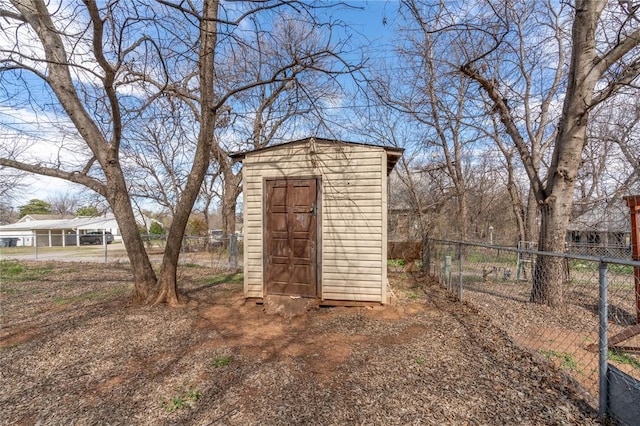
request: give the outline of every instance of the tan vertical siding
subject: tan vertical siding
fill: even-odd
[[[388,177],[386,173],[382,173],[382,178],[382,231],[382,235],[384,236],[382,244],[382,294],[382,298],[381,302],[385,305],[388,301],[387,298],[388,294],[387,267],[387,228],[388,220],[387,216],[388,208]],[[385,152],[381,159],[381,166],[383,170],[386,170],[386,165],[387,161]]]
[[[321,176],[322,193],[320,223],[322,227],[320,246],[322,250],[321,293],[323,299],[386,302],[386,154],[383,148],[340,144],[317,144],[315,154],[310,153],[310,144],[300,143],[247,154],[243,167],[244,191],[245,296],[250,297],[263,297],[263,179],[275,177]]]

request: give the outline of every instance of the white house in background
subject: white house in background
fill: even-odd
[[[121,241],[122,237],[117,223],[113,214],[109,213],[102,216],[92,217],[63,217],[52,215],[26,215],[17,222],[13,224],[0,226],[0,239],[7,238],[18,238],[14,242],[16,246],[69,246],[80,245],[80,235],[92,232],[110,232],[114,237],[114,241]],[[138,225],[147,228],[152,221],[148,218],[139,215],[135,218]]]

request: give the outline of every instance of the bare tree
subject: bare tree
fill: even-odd
[[[81,199],[77,196],[68,192],[64,192],[66,193],[57,194],[49,196],[46,201],[49,203],[50,207],[52,213],[62,215],[75,215],[76,211],[80,207],[82,203]]]
[[[424,235],[443,237],[444,234],[433,235],[443,229],[437,225],[444,206],[451,197],[445,194],[450,186],[450,181],[445,171],[446,165],[429,156],[408,154],[400,158],[390,177],[389,192],[389,204],[393,209],[408,210],[417,220],[418,229],[412,230],[416,234],[405,236],[419,241]],[[419,152],[425,147],[423,131],[407,124],[409,115],[397,108],[390,108],[385,105],[381,107],[374,102],[370,107],[356,112],[356,118],[353,122],[354,126],[349,129],[350,133],[360,134],[368,141],[387,146],[402,147],[409,153]],[[368,96],[372,100],[378,95],[374,93]]]
[[[576,177],[581,164],[590,112],[595,106],[623,90],[629,90],[637,79],[640,68],[638,49],[640,34],[636,12],[627,2],[615,2],[583,0],[575,2],[575,8],[568,14],[562,9],[556,16],[572,21],[570,53],[562,109],[553,138],[553,148],[546,176],[538,168],[519,119],[519,108],[522,104],[509,97],[510,91],[500,84],[494,75],[487,74],[483,64],[503,59],[505,54],[504,46],[513,47],[510,36],[517,26],[514,11],[497,4],[485,9],[489,20],[466,21],[461,30],[464,34],[475,37],[476,45],[485,50],[468,51],[467,61],[460,65],[461,72],[479,85],[491,101],[495,112],[518,151],[526,171],[541,214],[539,250],[561,253],[565,248],[566,231],[572,208]],[[563,277],[561,259],[542,255],[537,261],[531,297],[531,301],[555,306],[563,303],[562,281]],[[559,48],[557,68],[564,66]],[[544,4],[545,10],[553,11],[553,4]],[[534,47],[530,45],[523,51],[534,52]],[[508,78],[503,74],[500,83]]]
[[[504,10],[511,22],[509,42],[496,54],[493,62],[485,59],[478,67],[495,84],[501,88],[503,96],[516,106],[516,119],[523,136],[523,142],[527,147],[532,168],[538,172],[554,136],[553,128],[557,115],[553,107],[562,86],[564,67],[548,65],[549,53],[556,52],[558,63],[563,64],[565,39],[557,14],[542,9],[533,2],[515,2],[498,9]],[[456,9],[441,4],[437,5],[419,1],[408,0],[402,2],[403,9],[407,10],[408,20],[414,22],[429,50],[435,51],[439,66],[436,80],[445,82],[454,87],[463,86],[469,83],[456,83],[461,63],[465,63],[469,57],[479,57],[484,53],[482,40],[477,34],[484,35],[484,28],[490,29],[496,27],[496,23],[484,16],[482,5],[487,2],[477,2],[478,8],[469,13],[471,24],[456,21]],[[473,86],[468,92],[464,112],[454,119],[463,120],[466,126],[476,128],[479,134],[471,147],[475,152],[484,148],[476,142],[496,141],[505,159],[505,164],[512,172],[514,150],[503,143],[502,138],[496,131],[496,121],[491,117],[495,112],[495,106],[485,93],[477,94]],[[537,203],[531,190],[523,206],[522,195],[513,192],[519,189],[512,174],[509,185],[514,211],[518,212],[521,239],[534,240],[537,227]],[[527,47],[529,42],[545,37],[549,52],[533,51]],[[437,100],[442,103],[448,94],[440,92]],[[545,91],[541,92],[540,79],[544,79]],[[421,57],[425,50],[414,49]],[[424,74],[429,74],[430,70],[425,66]],[[459,5],[463,8],[471,5]],[[500,60],[509,57],[508,61]]]
[[[47,164],[14,158],[11,152],[3,152],[0,165],[67,180],[90,188],[107,199],[116,216],[131,263],[135,282],[134,300],[141,302],[146,301],[156,286],[156,277],[138,233],[119,154],[126,111],[119,99],[118,86],[122,72],[132,63],[130,57],[149,48],[148,40],[143,36],[135,38],[128,42],[124,40],[112,51],[111,37],[119,33],[110,33],[99,8],[93,1],[87,1],[83,6],[69,4],[51,13],[43,0],[15,0],[0,9],[0,15],[11,28],[14,44],[1,49],[0,71],[5,81],[12,79],[14,84],[22,83],[29,88],[28,74],[39,79],[57,101],[68,122],[73,125],[82,141],[84,150],[84,166],[78,162],[66,170],[58,161]],[[84,23],[77,22],[72,18],[78,13],[83,13]],[[108,4],[109,13],[115,13],[119,5]],[[119,30],[126,31],[129,24],[125,22]],[[31,97],[30,102],[37,104],[37,99]],[[84,63],[89,56],[92,65]]]
[[[614,196],[637,192],[640,185],[640,99],[632,94],[622,94],[599,105],[594,109],[588,131],[587,151],[583,156],[583,163],[587,162],[591,164],[589,176],[593,185],[599,185],[602,196],[610,198]],[[586,195],[586,191],[581,188],[581,192]],[[617,184],[611,186],[612,181]],[[615,193],[610,192],[615,188]],[[594,176],[600,179],[593,179]]]
[[[508,163],[512,161],[513,149],[502,142],[503,135],[513,144],[530,183],[529,197],[523,218],[526,222],[524,233],[529,238],[536,222],[533,206],[538,207],[540,213],[539,248],[546,251],[563,251],[567,225],[572,211],[575,183],[582,163],[590,114],[598,105],[622,92],[637,95],[637,79],[639,71],[640,20],[637,15],[638,8],[627,2],[581,0],[574,4],[547,2],[496,2],[489,0],[453,3],[404,0],[401,4],[414,31],[407,33],[416,58],[423,58],[425,52],[436,51],[442,65],[435,81],[448,81],[452,87],[464,87],[465,83],[454,83],[450,73],[456,72],[475,84],[468,94],[480,89],[480,94],[461,117],[478,129],[495,128],[488,119],[495,115],[500,124],[497,135],[492,136]],[[542,257],[537,261],[531,298],[534,302],[556,305],[562,303],[562,263],[558,258]],[[512,178],[509,185],[515,209],[518,198]],[[441,91],[437,100],[440,110],[446,99],[445,92]],[[426,76],[433,74],[426,62],[422,70]],[[422,37],[418,44],[412,41],[415,33]],[[566,33],[567,23],[571,24],[571,33]]]
[[[188,179],[190,162],[196,149],[194,129],[198,128],[197,123],[191,113],[185,110],[183,103],[165,97],[155,102],[138,121],[140,124],[131,129],[130,143],[123,147],[123,154],[126,159],[126,171],[131,180],[130,192],[134,197],[153,201],[173,215]]]
[[[587,130],[587,139],[582,154],[581,166],[576,177],[575,199],[572,215],[572,220],[594,209],[601,211],[618,208],[624,205],[622,196],[637,193],[640,182],[640,148],[638,144],[640,132],[640,119],[638,97],[621,94],[598,105],[592,110]],[[621,226],[605,213],[601,219],[601,226]]]
[[[518,241],[533,241],[533,231],[536,227],[535,223],[537,209],[535,199],[531,197],[532,192],[523,190],[518,179],[518,169],[514,157],[517,157],[517,152],[513,146],[508,146],[503,137],[500,131],[499,124],[495,115],[491,115],[491,125],[487,130],[491,139],[495,142],[502,155],[503,161],[503,165],[502,169],[506,172],[506,187],[509,198],[511,202],[510,205],[516,222]]]
[[[456,238],[466,238],[468,233],[468,210],[466,172],[463,159],[468,155],[470,149],[477,140],[479,133],[466,115],[472,98],[469,92],[470,84],[468,80],[451,71],[437,37],[429,30],[426,20],[418,19],[419,5],[407,2],[401,10],[405,17],[406,27],[400,30],[400,35],[405,39],[398,51],[398,55],[402,59],[403,67],[392,64],[392,70],[386,72],[386,76],[372,82],[373,89],[379,99],[387,106],[407,115],[414,125],[420,125],[421,150],[428,159],[433,154],[432,164],[424,164],[426,170],[436,164],[439,171],[444,171],[449,179],[457,207],[454,217],[456,225]]]
[[[343,63],[344,71],[334,67],[341,62],[337,54],[340,47],[334,44],[328,33],[321,33],[313,23],[301,21],[299,16],[284,14],[275,16],[268,24],[271,28],[267,32],[263,26],[267,24],[257,19],[248,19],[241,37],[231,34],[219,48],[221,58],[216,71],[215,93],[222,101],[219,105],[211,154],[214,160],[205,176],[200,195],[201,205],[206,217],[214,200],[219,200],[221,205],[223,240],[235,231],[236,201],[242,190],[242,178],[240,166],[229,157],[229,153],[243,149],[256,149],[287,139],[304,128],[309,128],[303,123],[306,117],[318,112],[317,106],[335,93],[333,78],[337,75],[351,72],[354,68]],[[179,162],[188,146],[184,143],[170,142],[182,140],[199,121],[195,105],[189,97],[189,87],[172,87],[168,92],[173,98],[165,111],[167,115],[160,113],[148,119],[155,122],[154,129],[147,129],[146,133],[159,136],[152,139],[147,150],[134,154],[137,169],[148,177],[137,193],[155,200],[171,209],[182,189],[186,174]],[[192,109],[195,124],[183,118],[189,114],[178,110],[178,101]],[[181,122],[187,125],[178,135],[175,129]],[[171,122],[171,135],[163,129]],[[309,120],[318,120],[319,113]],[[158,88],[163,82],[156,81]]]
[[[204,218],[208,230],[220,228],[217,222],[214,226],[212,212],[214,210],[215,200],[222,200],[222,194],[220,190],[219,180],[221,175],[218,163],[212,162],[210,168],[205,176],[201,190],[200,198],[202,205],[202,211]]]
[[[10,223],[17,217],[12,206],[15,201],[15,197],[19,194],[24,185],[23,184],[24,172],[15,169],[4,167],[0,167],[0,224],[5,224]]]
[[[90,0],[66,3],[51,12],[43,0],[12,0],[13,7],[2,7],[0,17],[10,23],[14,34],[13,45],[1,51],[0,76],[29,87],[26,73],[39,78],[57,103],[57,120],[71,124],[78,134],[67,142],[74,144],[70,159],[60,155],[51,162],[31,161],[2,153],[0,165],[64,179],[89,187],[106,198],[116,216],[133,269],[135,284],[134,300],[139,303],[179,303],[176,275],[181,243],[190,215],[208,169],[212,152],[219,158],[222,145],[215,131],[223,115],[228,113],[234,97],[258,87],[288,81],[290,77],[309,70],[348,74],[352,69],[336,55],[330,35],[318,49],[297,51],[270,74],[260,79],[224,75],[225,64],[234,59],[237,46],[251,46],[251,41],[238,29],[241,23],[253,20],[268,22],[268,17],[259,17],[291,6],[316,31],[316,19],[308,6],[298,1],[261,1],[224,4],[217,0],[205,0],[199,9],[190,3],[159,0],[155,2],[109,2],[99,5]],[[183,179],[173,185],[165,200],[174,207],[159,279],[155,275],[138,234],[126,174],[132,164],[125,154],[134,151],[133,145],[138,142],[140,123],[149,123],[144,127],[160,144],[166,128],[152,126],[149,115],[160,110],[165,99],[181,103],[189,111],[194,128],[184,136],[192,139],[192,149],[186,149],[180,165]],[[338,65],[334,70],[324,69],[320,58],[333,58]],[[38,104],[36,99],[28,99],[30,105]],[[176,165],[166,162],[167,170]],[[238,64],[247,58],[237,57]]]

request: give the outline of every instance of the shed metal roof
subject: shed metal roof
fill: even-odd
[[[387,174],[389,174],[393,169],[395,165],[402,155],[404,151],[404,148],[393,147],[359,142],[355,142],[343,141],[323,138],[310,137],[302,139],[283,143],[241,152],[233,153],[229,155],[233,160],[241,161],[248,155],[261,152],[278,149],[287,146],[307,143],[314,138],[316,143],[325,144],[338,144],[358,146],[363,146],[373,148],[384,149],[387,153]]]

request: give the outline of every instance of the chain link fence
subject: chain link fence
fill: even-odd
[[[41,261],[47,260],[70,261],[103,262],[128,262],[128,257],[124,246],[120,240],[109,233],[95,233],[69,234],[38,234],[30,236],[4,236],[0,238],[0,260],[5,258]],[[222,271],[238,271],[242,268],[243,246],[240,235],[232,235],[227,238],[219,237],[185,236],[182,241],[179,262],[184,265],[189,264],[205,266]],[[147,253],[152,263],[159,264],[162,260],[166,243],[166,235],[159,235],[148,234],[142,236]]]
[[[232,235],[226,238],[220,237],[185,236],[182,242],[181,249],[180,262],[184,264],[196,264],[213,268],[219,270],[239,271],[241,264],[240,260],[243,255],[243,245],[241,239],[238,235]],[[148,235],[143,237],[147,250],[150,255],[160,255],[164,252],[164,248],[166,244],[166,236],[162,235]]]
[[[631,244],[624,245],[620,244],[605,244],[573,243],[571,242],[567,244],[567,252],[574,254],[582,254],[590,256],[626,259],[630,259],[632,254]]]
[[[567,253],[540,253],[530,244],[522,244],[517,247],[501,247],[442,240],[429,240],[426,261],[431,273],[459,299],[471,303],[490,317],[495,324],[506,332],[516,344],[534,352],[570,375],[581,385],[586,400],[599,409],[601,416],[612,416],[623,424],[639,424],[640,412],[640,311],[637,279],[640,280],[640,263],[622,259]],[[552,283],[560,289],[563,302],[556,307],[531,302],[537,260],[550,256],[562,264],[561,282]]]

